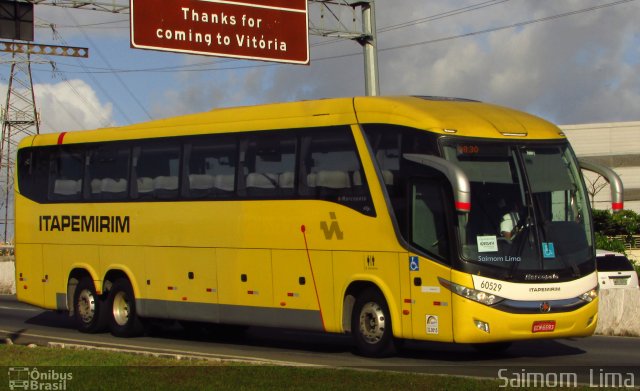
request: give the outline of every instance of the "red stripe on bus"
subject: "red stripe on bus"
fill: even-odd
[[[65,136],[67,133],[68,132],[64,132],[60,133],[58,137],[57,144],[60,145],[63,143],[63,140]]]
[[[301,231],[303,235],[304,243],[307,257],[312,279],[314,286],[315,294],[320,315],[320,319],[325,332],[327,329],[324,319],[322,309],[318,292],[318,289],[312,264],[307,240],[306,235],[306,226],[301,224]]]

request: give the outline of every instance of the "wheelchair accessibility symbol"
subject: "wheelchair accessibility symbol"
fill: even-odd
[[[419,266],[419,260],[418,256],[410,256],[409,259],[409,267],[410,271],[419,271],[420,267]]]

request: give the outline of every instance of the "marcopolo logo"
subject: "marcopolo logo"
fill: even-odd
[[[10,390],[66,390],[69,383],[73,378],[72,372],[63,372],[57,369],[50,369],[44,370],[36,368],[20,367],[10,367],[8,371],[9,387]]]

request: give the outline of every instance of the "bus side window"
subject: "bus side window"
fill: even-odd
[[[85,160],[85,156],[82,151],[71,148],[61,147],[51,156],[50,169],[49,192],[49,201],[80,201],[82,194]]]
[[[31,148],[26,148],[18,151],[18,181],[20,193],[26,197],[37,202],[46,202],[48,193],[48,182],[51,148],[41,148],[37,149]]]
[[[375,215],[367,181],[362,168],[350,128],[345,127],[319,129],[304,136],[302,140],[301,182],[300,191],[302,195],[339,203],[349,207],[367,215]]]
[[[127,144],[119,143],[112,143],[98,146],[88,152],[88,166],[86,182],[88,187],[86,193],[89,200],[121,200],[127,198],[128,193],[129,175],[129,163],[130,149]]]
[[[135,179],[135,191],[133,191],[134,197],[141,200],[150,199],[173,199],[177,198],[179,194],[180,174],[180,157],[181,147],[179,143],[163,142],[154,142],[134,148],[133,162],[134,167],[133,171]]]
[[[196,139],[185,146],[186,164],[186,197],[194,199],[227,198],[233,196],[235,191],[235,178],[237,155],[237,144],[235,136],[215,135]]]
[[[240,190],[240,195],[252,198],[291,198],[295,193],[295,175],[297,138],[295,133],[285,131],[270,133],[247,133],[241,143],[241,170],[243,177],[244,188]]]

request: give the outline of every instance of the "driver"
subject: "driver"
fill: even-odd
[[[511,240],[515,236],[515,232],[519,218],[519,216],[516,210],[515,204],[513,209],[503,215],[500,224],[500,233],[505,239]],[[506,205],[505,199],[500,199],[499,206],[503,209]]]
[[[517,212],[509,212],[503,216],[500,224],[500,228],[501,234],[504,238],[511,240],[515,235],[514,231],[517,225],[518,217]]]

